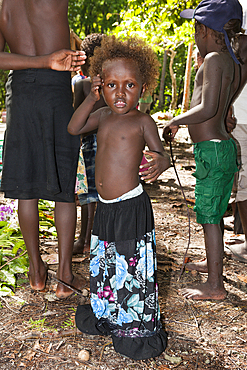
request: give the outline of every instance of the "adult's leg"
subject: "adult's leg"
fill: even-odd
[[[75,203],[56,202],[55,207],[55,225],[57,230],[58,238],[59,264],[58,272],[57,274],[58,278],[67,284],[77,289],[81,289],[86,283],[85,279],[79,277],[72,274],[72,256],[74,240],[76,224],[76,216],[77,216]],[[73,291],[60,283],[58,283],[56,293],[57,297],[61,298],[65,298],[73,294]]]
[[[38,199],[33,199],[31,200],[19,200],[18,205],[18,212],[19,222],[21,230],[25,243],[29,258],[29,278],[30,284],[32,289],[39,290],[44,290],[47,276],[46,268],[40,256],[39,247],[39,224],[38,203]]]
[[[94,215],[96,206],[96,202],[91,202],[93,203],[86,204],[81,206],[81,227],[80,234],[76,242],[74,243],[73,254],[81,254],[85,252],[89,252],[90,250],[91,233],[93,225]]]
[[[208,269],[208,277],[206,282],[191,288],[187,288],[180,290],[180,294],[186,298],[190,298],[198,300],[207,299],[215,299],[220,300],[225,298],[227,293],[226,292],[223,283],[223,256],[224,250],[222,234],[221,228],[219,224],[203,224],[204,233],[206,253]]]

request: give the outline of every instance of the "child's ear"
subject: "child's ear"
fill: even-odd
[[[202,31],[202,37],[205,38],[206,37],[208,32],[208,28],[204,25],[202,23],[201,33]]]
[[[145,92],[147,87],[146,83],[145,82],[142,86],[141,95],[142,98]]]

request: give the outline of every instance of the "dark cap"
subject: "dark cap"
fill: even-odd
[[[198,6],[194,9],[187,9],[181,12],[180,16],[187,19],[195,19],[199,22],[212,29],[216,31],[224,33],[226,45],[231,55],[235,62],[239,64],[239,62],[236,57],[232,49],[226,32],[224,28],[225,24],[232,19],[240,19],[242,27],[242,22],[243,14],[242,7],[238,0],[202,0]]]

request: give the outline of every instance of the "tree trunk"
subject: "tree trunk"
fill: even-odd
[[[174,72],[172,67],[173,65],[174,60],[176,53],[174,50],[170,49],[169,50],[169,54],[170,58],[169,69],[172,81],[172,99],[170,107],[171,111],[172,110],[176,109],[177,103],[177,94],[176,79],[176,75]]]
[[[191,42],[188,47],[188,52],[187,56],[186,69],[185,75],[184,90],[183,99],[181,112],[183,113],[187,111],[189,108],[190,89],[191,72],[192,60],[193,46],[193,42]]]
[[[159,97],[159,102],[158,107],[161,109],[163,107],[164,101],[164,92],[165,76],[166,68],[167,56],[167,52],[168,51],[164,50],[163,62],[161,78],[160,84]]]

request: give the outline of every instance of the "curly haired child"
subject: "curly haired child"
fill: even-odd
[[[98,201],[98,195],[95,183],[95,158],[97,146],[97,137],[96,139],[97,131],[81,136],[81,148],[79,156],[79,161],[81,161],[83,157],[85,163],[87,184],[88,184],[88,192],[86,193],[78,191],[77,194],[81,209],[81,223],[80,234],[78,238],[74,243],[73,254],[84,253],[88,253],[90,249],[91,234],[96,206]],[[90,60],[94,53],[95,47],[100,47],[102,39],[105,35],[94,33],[85,37],[81,44],[81,50],[85,52],[87,56],[85,64],[81,68],[84,76],[89,76]],[[91,91],[91,77],[86,77],[88,78],[78,80],[74,86],[74,108],[77,109]],[[101,94],[100,98],[94,106],[92,112],[106,105],[102,95]]]
[[[190,288],[184,288],[180,292],[184,297],[198,300],[213,299],[220,300],[225,298],[227,294],[223,282],[223,255],[224,251],[223,238],[221,227],[221,221],[227,207],[233,185],[234,173],[238,171],[237,160],[237,150],[235,142],[229,136],[225,127],[225,120],[229,107],[236,96],[240,87],[241,77],[239,62],[231,47],[231,42],[234,42],[234,36],[241,31],[242,17],[242,8],[238,0],[202,0],[195,10],[191,9],[184,10],[180,15],[185,18],[195,18],[195,40],[204,62],[197,72],[191,104],[191,109],[187,112],[174,118],[164,130],[164,136],[167,141],[173,140],[180,125],[188,125],[189,132],[194,145],[196,168],[194,175],[196,179],[195,196],[195,207],[197,222],[203,225],[207,261],[186,266],[190,269],[196,269],[202,272],[208,272],[208,277],[206,282]]]
[[[117,352],[137,360],[151,358],[159,355],[165,350],[167,337],[161,326],[158,299],[154,221],[152,209],[149,197],[139,182],[138,168],[141,161],[145,144],[162,158],[165,171],[170,165],[170,157],[165,153],[154,119],[136,109],[139,98],[145,91],[155,88],[159,65],[155,53],[143,40],[133,37],[123,41],[112,36],[102,39],[101,49],[96,48],[91,60],[90,75],[93,76],[91,92],[73,115],[68,127],[70,134],[77,135],[97,129],[97,148],[95,168],[95,178],[99,201],[96,211],[91,241],[90,262],[90,281],[91,305],[78,306],[76,316],[76,324],[81,331],[90,334],[111,335],[114,347]],[[91,114],[91,110],[100,97],[101,88],[107,107],[102,108]]]

